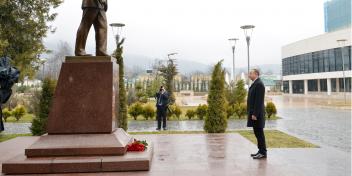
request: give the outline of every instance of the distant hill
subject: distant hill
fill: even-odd
[[[252,66],[255,68],[259,68],[259,70],[263,73],[271,73],[276,75],[280,75],[281,73],[281,65],[279,64],[264,64],[262,65],[256,65]],[[239,67],[241,68],[236,68],[236,73],[243,72],[247,72],[247,67]],[[228,69],[232,69],[230,68],[225,68]]]
[[[155,63],[155,59],[149,57],[136,55],[125,55],[125,65],[127,70],[131,72],[144,72],[148,69],[151,69],[154,63]],[[182,60],[178,59],[177,62],[178,68],[180,73],[187,75],[196,72],[210,73],[212,66],[194,61],[186,60]],[[279,64],[264,64],[266,65],[261,65],[253,66],[258,68],[264,73],[268,73],[270,72],[274,74],[280,74],[281,69],[281,65]],[[247,67],[242,67],[240,68],[236,68],[237,73],[241,72],[245,72],[247,71]],[[231,70],[230,66],[229,68],[228,66],[227,70]]]
[[[156,59],[150,58],[150,57],[134,55],[126,55],[125,58],[125,65],[127,69],[132,70],[144,70],[151,69]],[[196,72],[209,72],[212,66],[193,61],[183,60],[177,59],[176,61],[177,63],[179,72],[186,75]]]

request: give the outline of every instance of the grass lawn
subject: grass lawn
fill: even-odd
[[[31,136],[31,134],[1,134],[0,132],[0,142],[3,142],[17,137],[24,136]]]
[[[277,130],[266,130],[265,133],[266,141],[268,149],[269,148],[313,148],[318,147],[318,146],[300,139]],[[256,144],[256,139],[254,134],[252,130],[242,130],[237,132],[249,140],[253,143]]]
[[[33,118],[34,118],[34,115],[32,114],[26,114],[18,121],[17,122],[15,118],[11,116],[12,117],[7,118],[7,123],[31,123]]]
[[[267,145],[268,148],[315,148],[319,146],[317,146],[313,144],[300,139],[277,130],[266,130],[265,133]],[[134,135],[145,135],[166,134],[207,134],[203,131],[156,131],[152,132],[129,132],[129,134]],[[250,130],[240,130],[236,131],[228,131],[225,133],[237,133],[241,135],[252,142],[252,143],[256,144],[256,140],[254,135],[252,131]]]

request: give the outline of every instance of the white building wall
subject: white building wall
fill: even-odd
[[[283,76],[283,81],[294,80],[303,80],[320,79],[337,78],[343,78],[343,71],[338,71],[336,72],[329,72],[311,73],[307,74],[291,75]],[[352,71],[350,70],[346,71],[345,72],[345,76],[348,77],[352,77]]]
[[[334,32],[328,33],[302,40],[286,45],[282,47],[282,58],[286,58],[303,54],[335,48],[341,47],[337,41],[337,40],[342,39],[347,39],[345,46],[351,46],[352,44],[351,40],[352,36],[351,28],[348,28],[340,30]],[[327,95],[332,96],[331,87],[331,78],[343,78],[345,73],[345,77],[352,77],[352,70],[346,70],[345,72],[341,71],[329,72],[325,72],[304,74],[292,75],[283,76],[283,81],[289,81],[289,94],[292,94],[292,80],[304,80],[304,95],[310,94],[308,91],[308,85],[307,80],[313,80],[328,79],[327,86],[327,92],[322,93]],[[336,89],[335,97],[339,90],[339,83],[336,79]],[[350,95],[352,93],[347,93]],[[317,85],[320,86],[320,84]]]
[[[351,39],[351,28],[347,28],[345,29],[329,33],[327,33],[314,37],[302,40],[286,45],[282,47],[282,58],[286,58],[289,57],[303,54],[318,51],[324,50],[341,47],[338,43],[337,40],[342,39],[347,39],[346,46],[352,44]]]

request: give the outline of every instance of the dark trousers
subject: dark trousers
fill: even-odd
[[[105,11],[98,9],[91,8],[87,8],[83,10],[83,14],[82,18],[81,23],[77,32],[76,44],[75,49],[75,53],[76,55],[80,55],[85,54],[85,48],[88,34],[92,25],[93,25],[95,29],[96,47],[96,55],[98,56],[105,55],[107,51],[107,20],[106,16]]]
[[[157,106],[157,117],[158,125],[158,129],[161,129],[161,123],[163,123],[163,128],[166,128],[166,119],[167,111],[167,107],[159,106]]]
[[[259,151],[259,153],[266,155],[267,153],[266,144],[265,140],[264,129],[262,128],[254,128],[256,127],[253,128],[255,136],[256,137]]]

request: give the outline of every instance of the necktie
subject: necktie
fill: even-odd
[[[161,98],[162,94],[159,94],[158,104],[161,105],[162,105],[161,102]]]

